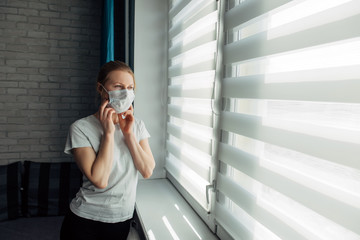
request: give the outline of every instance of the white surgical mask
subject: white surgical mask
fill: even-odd
[[[124,89],[111,91],[107,91],[103,85],[101,85],[108,94],[109,96],[109,101],[108,105],[114,109],[117,114],[124,112],[127,110],[128,110],[135,98],[134,91],[132,90]]]

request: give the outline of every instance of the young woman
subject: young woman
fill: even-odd
[[[70,203],[70,210],[64,219],[61,230],[61,239],[65,240],[96,239],[126,239],[129,232],[130,223],[134,210],[138,172],[145,178],[149,178],[155,166],[155,162],[148,142],[149,134],[143,122],[134,117],[132,103],[134,99],[135,80],[133,72],[125,63],[118,61],[113,61],[105,64],[99,72],[97,82],[97,91],[101,97],[101,105],[96,113],[76,121],[71,125],[65,148],[65,153],[72,154],[78,166],[84,175],[83,184],[76,196]]]

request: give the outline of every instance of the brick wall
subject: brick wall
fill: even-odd
[[[95,86],[96,76],[99,69],[99,57],[101,13],[101,1],[73,0],[0,0],[0,164],[5,164],[21,160],[46,161],[67,161],[71,159],[63,153],[64,146],[69,126],[75,120],[88,115],[96,111],[95,100]]]

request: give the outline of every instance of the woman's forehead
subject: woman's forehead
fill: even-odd
[[[107,77],[108,79],[107,83],[111,84],[118,83],[130,85],[128,84],[134,84],[134,82],[133,78],[131,74],[125,71],[117,70],[109,73]]]

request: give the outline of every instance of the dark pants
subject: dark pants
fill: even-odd
[[[60,235],[60,240],[100,240],[104,239],[109,240],[113,239],[120,240],[126,240],[129,233],[131,219],[123,222],[115,223],[107,223],[86,219],[78,216],[73,213],[69,210],[68,214],[65,217],[62,224]]]

